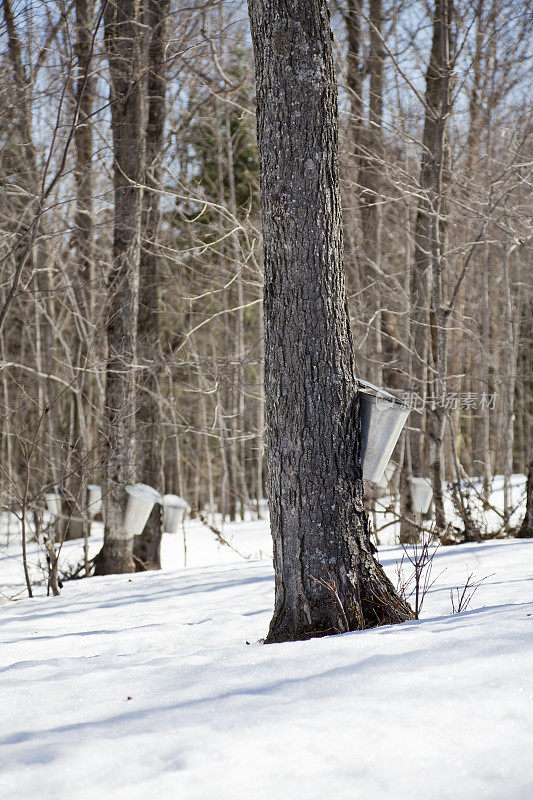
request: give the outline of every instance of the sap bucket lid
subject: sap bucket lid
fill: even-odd
[[[182,498],[177,495],[173,494],[165,494],[163,497],[163,506],[178,508],[182,508],[189,509],[190,507],[188,503]]]
[[[140,483],[130,485],[125,487],[127,493],[134,498],[145,502],[158,503],[162,504],[162,497],[159,492],[148,485]]]
[[[399,399],[386,390],[360,378],[357,378],[357,384],[358,390],[374,396],[379,399],[383,398],[384,405],[391,404],[395,404],[410,411],[415,410],[413,407],[404,401]]]

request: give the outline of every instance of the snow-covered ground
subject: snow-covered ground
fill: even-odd
[[[253,560],[272,557],[272,544],[268,528],[264,522],[249,521],[245,524],[225,526],[223,535],[235,549],[219,546],[213,534],[202,523],[187,520],[184,533],[180,532],[177,536],[163,536],[162,560],[165,567],[170,569],[228,563],[239,559],[239,554]],[[0,517],[0,604],[7,599],[22,597],[26,592],[23,572],[20,542],[20,523],[14,515],[3,513]],[[481,497],[482,485],[480,479],[473,479],[480,496],[472,495],[475,514],[484,519],[487,531],[493,532],[501,528],[502,519],[497,510],[503,509],[503,476],[494,476],[489,502],[492,508],[483,511]],[[394,503],[394,498],[387,494],[378,500],[373,523],[378,532],[380,545],[395,545],[398,541],[400,527],[397,518],[389,510]],[[43,583],[45,559],[44,548],[28,541],[28,565],[35,594],[41,594],[46,591]],[[519,526],[524,514],[525,506],[526,479],[524,475],[512,475],[510,504],[514,511],[510,520],[510,526]],[[68,571],[69,566],[76,566],[82,558],[79,542],[66,542],[62,546],[59,560],[61,570]],[[93,524],[89,547],[89,557],[93,556],[100,550],[102,538],[102,525]],[[454,525],[461,526],[461,521],[455,512],[448,491],[445,495],[446,518]],[[44,525],[50,521],[50,515],[44,512]],[[220,527],[220,518],[213,521]],[[428,528],[432,523],[426,522]],[[397,498],[395,505],[398,511]]]
[[[532,737],[533,614],[531,568],[533,540],[512,540],[438,549],[433,564],[434,584],[425,599],[421,621],[299,643],[263,646],[259,641],[267,631],[273,600],[271,545],[266,521],[227,525],[224,533],[248,560],[215,543],[213,535],[199,523],[187,523],[187,568],[183,564],[183,535],[163,537],[163,571],[67,582],[60,597],[22,599],[0,605],[0,797],[12,800],[255,800],[305,798],[309,800],[467,800],[526,800],[533,796]],[[0,589],[6,597],[22,591],[19,546],[16,541],[0,551]],[[469,574],[482,581],[467,611],[453,615],[449,589],[463,586]],[[394,582],[402,548],[382,546],[378,556]],[[68,562],[80,557],[79,543],[66,543],[62,555]],[[99,549],[101,532],[91,538],[91,553]],[[38,561],[36,546],[30,543],[30,562]]]

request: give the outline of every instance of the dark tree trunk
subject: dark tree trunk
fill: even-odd
[[[106,325],[108,348],[104,418],[103,460],[105,519],[104,545],[95,563],[95,570],[99,575],[134,571],[133,552],[133,538],[122,527],[127,497],[125,488],[135,477],[135,441],[134,436],[135,404],[133,363],[135,358],[137,314],[136,310],[142,199],[141,182],[144,176],[142,87],[140,69],[140,29],[139,6],[137,0],[117,0],[106,7],[105,32],[111,83],[111,119],[114,149],[114,223],[113,264],[109,277],[110,306]]]
[[[77,201],[76,205],[74,241],[76,246],[77,264],[73,292],[76,302],[74,317],[72,352],[73,363],[77,371],[76,382],[78,392],[83,398],[88,385],[87,360],[93,333],[91,325],[92,312],[91,285],[94,274],[93,221],[93,179],[92,162],[93,140],[91,115],[92,115],[96,81],[91,69],[93,24],[93,0],[76,0],[76,39],[75,48],[77,59],[78,73],[76,83],[76,98],[79,105],[79,120],[75,130]],[[68,525],[66,538],[77,538],[88,535],[87,498],[88,473],[87,456],[88,450],[87,433],[83,416],[84,403],[73,397],[71,401],[75,404],[73,440],[69,486],[75,504],[73,514],[81,515],[82,525]]]
[[[383,101],[384,52],[381,35],[383,21],[382,0],[369,0],[370,48],[368,59],[369,87],[369,110],[367,126],[360,126],[360,158],[359,183],[361,187],[360,203],[363,262],[365,293],[368,299],[369,310],[374,318],[369,339],[371,351],[370,378],[378,384],[382,382],[383,360],[381,298],[380,288],[382,269],[382,221],[383,215],[382,192],[383,150],[381,133]]]
[[[275,609],[267,642],[303,639],[410,619],[410,609],[396,593],[372,554],[368,524],[362,503],[363,485],[359,458],[360,422],[353,350],[345,292],[337,156],[337,101],[328,10],[324,0],[292,2],[248,0],[255,57],[263,226],[265,250],[265,384],[268,442],[269,499],[276,579]]]
[[[533,459],[529,465],[527,484],[526,507],[526,512],[521,526],[516,536],[519,538],[533,538]]]
[[[445,404],[439,402],[446,390],[447,330],[447,315],[444,309],[443,284],[443,259],[442,254],[444,235],[443,205],[442,200],[446,142],[445,137],[450,107],[450,89],[451,73],[450,57],[452,0],[435,0],[432,47],[427,71],[425,99],[426,104],[420,174],[421,197],[416,221],[414,263],[411,298],[413,312],[414,390],[424,395],[427,378],[427,364],[432,360],[432,379],[428,383],[432,396],[439,399],[426,414],[430,448],[430,471],[433,485],[435,509],[435,522],[438,531],[443,531],[445,527],[442,487],[442,461],[445,419]],[[413,474],[420,475],[426,471],[422,436],[417,436],[411,443]]]
[[[79,106],[79,119],[75,132],[76,158],[77,204],[75,216],[75,241],[77,249],[79,270],[83,283],[84,291],[79,300],[83,301],[87,311],[91,311],[86,285],[90,280],[94,270],[93,255],[93,178],[92,161],[93,139],[91,115],[92,115],[95,89],[95,77],[91,71],[93,24],[93,10],[94,0],[75,0],[77,37],[75,46],[78,69],[76,88],[76,95]]]
[[[434,13],[432,47],[426,76],[425,111],[420,176],[421,197],[417,213],[414,240],[414,260],[411,285],[412,345],[414,352],[412,389],[422,397],[426,397],[426,385],[430,355],[429,314],[431,299],[433,235],[434,220],[435,180],[439,150],[443,148],[444,126],[447,120],[442,120],[440,112],[443,94],[448,98],[449,74],[445,72],[444,62],[448,56],[447,0],[436,0]],[[415,433],[412,437],[411,448],[414,475],[424,475],[427,471],[427,461],[424,436]]]
[[[144,22],[148,30],[147,89],[148,100],[146,134],[146,184],[143,202],[143,240],[140,259],[139,302],[138,315],[138,362],[144,367],[139,382],[137,417],[137,452],[138,474],[139,480],[159,490],[163,488],[163,451],[160,430],[159,372],[157,365],[159,342],[158,263],[158,244],[160,224],[159,193],[150,189],[157,189],[161,175],[160,163],[165,121],[166,64],[165,51],[165,24],[170,10],[170,0],[145,0]],[[134,540],[134,557],[137,570],[160,569],[161,527],[161,507],[156,504],[141,535]]]
[[[449,313],[445,308],[444,277],[446,258],[443,252],[446,237],[445,190],[445,168],[449,158],[446,132],[450,113],[452,68],[451,61],[453,0],[436,0],[435,4],[432,58],[428,69],[426,98],[434,119],[434,129],[430,164],[431,181],[428,193],[430,205],[431,300],[430,323],[433,375],[429,385],[431,395],[439,400],[434,401],[428,420],[428,429],[430,448],[430,472],[433,488],[433,499],[435,511],[435,524],[437,533],[442,534],[446,528],[443,487],[444,437],[446,420],[445,395],[449,387],[447,382],[448,330]]]
[[[350,95],[350,103],[352,130],[356,131],[363,123],[362,83],[363,69],[361,54],[362,47],[361,42],[362,37],[361,28],[361,5],[360,0],[347,0],[347,8],[344,15],[346,25],[348,50],[347,59],[347,84]]]

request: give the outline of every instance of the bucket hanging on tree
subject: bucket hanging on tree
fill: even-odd
[[[162,503],[162,498],[159,492],[147,485],[143,484],[137,484],[125,487],[128,495],[127,505],[123,523],[123,529],[131,537],[139,535],[142,533],[155,503]]]
[[[168,494],[163,496],[163,532],[173,534],[178,533],[179,528],[183,521],[185,514],[190,511],[190,505],[182,498],[173,494]]]
[[[361,462],[364,479],[376,483],[381,481],[394,449],[411,409],[388,392],[368,382],[358,379],[358,387],[360,402],[361,428]]]

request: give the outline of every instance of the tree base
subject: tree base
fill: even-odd
[[[265,644],[305,640],[392,624],[397,624],[414,619],[415,615],[406,600],[398,594],[379,563],[373,558],[366,575],[360,575],[356,584],[352,583],[352,591],[343,599],[331,589],[320,609],[312,609],[309,601],[304,599],[297,605],[301,612],[298,617],[294,616],[294,606],[284,605],[279,612],[274,614]]]
[[[161,569],[161,564],[143,560],[139,558],[135,553],[133,557],[135,568],[135,572],[153,571],[157,571]]]
[[[135,572],[135,563],[131,552],[125,554],[122,543],[113,544],[105,542],[102,548],[94,560],[94,576],[102,575],[130,573]]]

